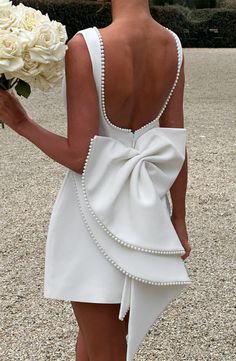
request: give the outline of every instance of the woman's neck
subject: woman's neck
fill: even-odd
[[[149,5],[149,0],[112,0],[112,14],[113,22],[116,21],[127,21],[134,20],[136,21],[140,19],[150,19],[151,17]]]

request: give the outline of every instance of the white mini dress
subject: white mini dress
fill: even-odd
[[[132,360],[148,331],[167,306],[187,285],[192,284],[181,256],[185,251],[170,220],[170,205],[168,199],[168,192],[182,167],[185,158],[186,136],[186,128],[163,128],[159,126],[159,120],[169,101],[178,81],[183,57],[181,42],[176,33],[168,29],[175,39],[178,59],[175,82],[161,110],[155,119],[136,131],[118,127],[111,123],[106,115],[104,88],[105,65],[104,46],[101,33],[95,26],[78,32],[83,35],[89,51],[100,104],[100,133],[92,138],[84,168],[83,174],[68,170],[55,202],[50,221],[45,251],[44,297],[59,300],[98,303],[120,303],[119,319],[123,320],[126,314],[130,309],[127,343],[127,361]],[[66,106],[66,83],[63,77],[62,90]]]

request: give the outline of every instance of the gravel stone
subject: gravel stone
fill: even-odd
[[[236,109],[236,49],[194,49],[184,49],[186,82],[185,95],[185,125],[187,132],[189,171],[187,201],[187,221],[192,252],[189,258],[185,261],[192,283],[178,298],[171,303],[149,331],[135,357],[135,361],[236,361],[235,285],[233,278],[235,267],[235,154],[236,148],[235,131]],[[0,360],[5,361],[75,361],[75,345],[78,328],[69,302],[43,299],[44,256],[46,237],[50,216],[55,199],[65,173],[65,168],[51,160],[38,149],[7,127],[0,131],[1,177],[0,200],[0,268],[1,290],[0,339]],[[66,133],[66,115],[62,100],[61,89],[58,87],[45,94],[35,90],[30,98],[22,100],[31,117],[43,126],[62,135]]]

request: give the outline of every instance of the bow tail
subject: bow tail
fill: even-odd
[[[129,305],[130,310],[127,341],[127,356],[126,361],[133,361],[135,353],[137,352],[148,333],[148,332],[170,303],[172,301],[182,292],[186,285],[157,286],[147,285],[149,284],[143,284],[132,279],[133,280],[129,280],[130,285],[125,290],[129,292],[130,306]]]

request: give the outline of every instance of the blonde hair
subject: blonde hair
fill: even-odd
[[[98,12],[102,11],[106,4],[111,2],[111,0],[98,0],[99,3],[101,3],[101,7],[100,8],[97,12]]]

